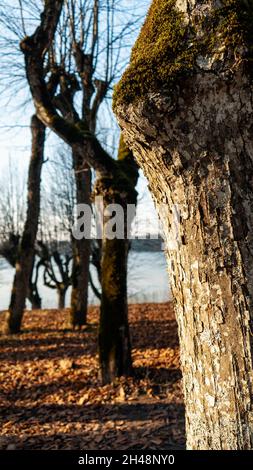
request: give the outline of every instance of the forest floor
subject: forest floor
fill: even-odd
[[[64,330],[64,322],[68,311],[46,310],[25,313],[22,335],[0,336],[0,449],[53,449],[100,450],[115,449],[121,450],[132,449],[183,449],[185,445],[184,422],[184,410],[182,396],[177,329],[172,306],[168,304],[143,304],[130,306],[130,318],[133,352],[134,377],[116,380],[113,385],[101,386],[98,371],[97,340],[98,308],[92,306],[89,311],[88,326],[85,330],[72,332]],[[0,314],[0,325],[4,316]]]

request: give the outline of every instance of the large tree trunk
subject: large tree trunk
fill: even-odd
[[[101,280],[102,291],[100,317],[99,342],[99,352],[101,377],[104,384],[112,382],[117,377],[124,375],[130,375],[132,370],[131,347],[128,319],[127,274],[127,266],[129,247],[128,232],[129,226],[127,223],[127,204],[136,204],[137,200],[137,193],[135,190],[138,178],[138,168],[133,159],[132,152],[126,147],[121,137],[118,155],[119,168],[128,172],[128,185],[122,186],[122,181],[116,179],[112,180],[106,178],[96,181],[95,194],[103,196],[105,204],[119,204],[124,212],[124,218],[123,223],[124,239],[115,238],[110,240],[107,235],[106,225],[108,221],[107,217],[104,218],[104,235],[102,247]]]
[[[175,310],[178,321],[186,412],[187,448],[192,449],[252,449],[252,346],[253,302],[253,112],[251,80],[247,72],[247,44],[240,50],[240,36],[237,36],[237,49],[227,46],[227,52],[219,46],[224,37],[213,28],[215,50],[194,58],[198,66],[192,65],[191,74],[179,75],[176,81],[167,86],[166,79],[157,73],[151,85],[139,94],[139,99],[131,98],[130,102],[126,92],[130,75],[135,73],[135,62],[128,70],[119,87],[115,107],[127,143],[131,146],[140,165],[148,178],[152,193],[157,204],[165,204],[169,210],[162,210],[162,216],[167,243],[170,279],[175,301]],[[197,43],[209,38],[210,2],[195,1],[188,11],[189,26],[198,28]],[[152,26],[158,22],[158,35],[162,32],[161,20],[167,28],[166,18],[161,15],[154,18],[154,9],[162,3],[156,0],[146,23],[153,41],[154,51],[156,46]],[[170,229],[174,225],[172,207],[176,207],[180,214],[176,247],[170,241]],[[195,38],[191,28],[191,35],[185,36],[186,49]],[[178,58],[172,48],[169,67]],[[181,10],[186,10],[186,2],[178,2]],[[143,59],[142,70],[148,71],[148,66]],[[141,46],[142,33],[135,49]],[[154,81],[159,79],[158,88],[154,87]],[[230,10],[237,15],[231,2]],[[200,26],[205,28],[203,36]],[[225,9],[224,18],[229,13]]]
[[[10,304],[7,319],[7,328],[10,333],[16,333],[20,331],[23,313],[25,306],[25,301],[28,294],[29,283],[34,263],[35,249],[35,242],[37,233],[40,209],[40,187],[41,173],[44,155],[45,131],[45,125],[34,115],[31,120],[32,146],[32,150],[28,178],[28,189],[27,212],[26,219],[18,254]]]
[[[90,251],[90,240],[86,238],[78,240],[73,237],[72,240],[73,262],[72,275],[72,285],[71,304],[69,324],[70,323],[70,328],[79,327],[86,324],[87,320],[88,295],[89,275]],[[85,164],[83,158],[72,149],[73,161],[73,165],[75,173],[76,189],[76,200],[77,204],[82,204],[91,205],[91,170],[89,166]]]

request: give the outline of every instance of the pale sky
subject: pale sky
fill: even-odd
[[[13,60],[22,67],[23,61],[22,53],[17,52],[17,57],[10,57],[6,59],[6,47],[3,47],[6,39],[6,31],[0,28],[0,114],[0,145],[1,155],[0,159],[1,185],[8,165],[8,161],[10,157],[22,171],[26,172],[30,156],[30,148],[31,142],[29,125],[31,116],[34,109],[31,101],[28,87],[25,79],[21,80],[18,85],[19,90],[15,89],[14,94],[12,84],[9,84],[8,75],[8,70],[10,65],[10,61]],[[147,183],[142,174],[138,184],[138,191],[141,196],[141,201],[139,209],[140,213],[144,213],[144,218],[148,212],[150,220],[156,219],[156,215],[151,197],[147,189]],[[45,154],[46,158],[53,158],[54,153],[60,147],[61,143],[59,139],[51,132],[47,130],[47,141]],[[134,0],[127,0],[127,6],[131,3],[139,8],[145,14],[149,5],[149,0],[144,0],[137,2]],[[114,121],[112,132],[107,133],[108,147],[108,151],[112,152],[112,146],[116,147],[116,143],[112,144],[112,135],[115,136],[116,122]],[[130,47],[134,44],[137,33],[136,31],[136,35],[128,39],[128,46],[124,52],[125,56],[122,60],[126,61],[130,53]],[[101,113],[101,121],[106,122],[107,107],[104,105]],[[5,4],[18,6],[18,0],[5,0]],[[18,73],[23,74],[22,68]],[[18,45],[18,41],[16,37],[16,46]],[[126,1],[122,0],[122,6]],[[46,173],[44,169],[44,178]]]

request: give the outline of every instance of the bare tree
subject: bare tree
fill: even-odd
[[[78,2],[68,0],[61,16],[54,40],[54,45],[55,61],[59,63],[63,71],[61,79],[61,91],[53,102],[63,116],[94,134],[98,128],[99,111],[104,101],[110,93],[111,88],[121,68],[120,64],[122,44],[134,27],[139,17],[130,16],[128,20],[120,24],[117,9],[121,2],[114,1],[82,0]],[[80,326],[86,322],[89,272],[89,264],[91,248],[89,239],[74,240],[74,237],[72,241],[73,257],[73,267],[70,324]],[[92,178],[90,166],[84,163],[85,150],[81,156],[72,145],[73,166],[75,171],[76,185],[76,198],[77,204],[91,204],[91,184]],[[75,95],[79,96],[78,107],[76,104]]]
[[[45,286],[49,288],[57,291],[58,299],[58,308],[61,309],[65,308],[66,293],[71,283],[71,268],[72,254],[68,252],[66,244],[57,240],[47,241],[47,243],[38,240],[38,250],[37,252],[40,259],[40,263],[43,268],[43,281]]]
[[[16,333],[20,331],[23,313],[25,306],[25,301],[29,288],[29,283],[31,284],[31,288],[34,289],[34,283],[32,280],[32,276],[35,259],[35,244],[38,228],[40,208],[40,188],[41,174],[44,157],[44,151],[46,134],[46,130],[45,126],[39,118],[34,114],[31,119],[31,125],[32,147],[28,175],[27,209],[25,222],[18,249],[11,299],[7,319],[7,330],[11,333]],[[4,3],[1,7],[1,26],[4,26],[11,36],[12,44],[17,44],[19,39],[26,31],[26,27],[30,25],[34,17],[38,12],[35,2],[31,2],[29,10],[27,2],[20,1],[17,8],[19,16],[13,15],[8,6]],[[51,57],[48,55],[47,62],[43,64],[43,72],[48,94],[53,97],[58,85],[59,77],[59,71],[51,66]],[[15,86],[22,76],[20,64],[15,62],[11,68],[12,74],[17,68],[19,71]],[[25,12],[29,13],[28,22],[25,21]],[[14,47],[14,55],[17,53]],[[16,92],[14,87],[12,93]],[[9,50],[8,44],[6,49]],[[8,53],[6,55],[8,59]]]
[[[57,107],[50,98],[43,75],[43,66],[45,57],[54,41],[56,31],[64,2],[60,0],[54,2],[49,0],[46,4],[41,17],[40,25],[31,36],[25,38],[21,43],[21,48],[24,53],[27,77],[37,113],[42,122],[52,130],[62,139],[71,146],[72,150],[83,160],[83,170],[87,162],[97,173],[96,192],[113,202],[117,200],[125,210],[128,201],[132,201],[136,196],[135,187],[136,179],[129,178],[125,167],[110,156],[101,145],[95,134],[90,130],[87,122],[75,115],[75,121],[58,112]],[[117,375],[129,373],[131,366],[131,356],[129,347],[126,296],[121,297],[122,303],[117,318],[117,324],[114,337],[110,339],[110,355],[106,351],[107,357],[102,368],[102,377],[104,382],[110,381]],[[124,268],[115,262],[115,269],[111,270],[110,283],[117,285],[122,278],[119,268]],[[110,318],[113,312],[104,308],[104,316],[106,311],[108,324],[113,322]],[[108,268],[108,264],[104,263],[101,271]],[[125,275],[122,282],[125,282]],[[104,260],[109,259],[104,256]]]
[[[40,184],[41,172],[44,156],[45,130],[44,124],[34,115],[31,121],[32,145],[31,157],[29,169],[28,182],[28,188],[27,209],[26,218],[18,250],[15,268],[16,270],[12,290],[11,298],[7,320],[7,328],[10,333],[16,333],[20,331],[22,317],[25,306],[25,300],[28,294],[29,284],[31,278],[34,265],[35,251],[35,242],[38,228],[40,205]]]
[[[73,240],[72,230],[75,222],[75,207],[77,202],[76,179],[75,171],[73,167],[73,160],[68,148],[56,153],[54,160],[50,160],[48,166],[46,174],[47,178],[47,184],[43,186],[43,194],[42,217],[40,225],[39,243],[40,247],[39,254],[40,258],[47,260],[47,273],[44,270],[44,284],[51,288],[57,289],[57,283],[65,285],[67,289],[71,283],[72,289],[75,282],[75,272],[76,266],[73,266],[73,251],[75,247]],[[96,269],[98,280],[101,284],[101,244],[100,240],[91,239],[90,261]],[[93,280],[90,268],[89,270],[89,282],[92,289],[97,298],[101,300],[101,295]],[[61,268],[59,273],[61,276],[61,280],[56,282],[56,277],[49,264],[55,265],[61,263]],[[73,329],[76,324],[68,320],[65,325]],[[65,279],[64,281],[62,273],[66,271]],[[48,217],[50,217],[50,226],[48,226]],[[50,286],[49,284],[46,279],[50,279]],[[69,271],[71,265],[71,276]],[[52,258],[57,257],[57,261]],[[85,298],[85,293],[83,290],[83,295]]]
[[[75,122],[82,122],[84,127],[93,133],[96,131],[100,108],[106,98],[110,97],[113,82],[119,77],[127,57],[122,56],[122,51],[126,46],[127,38],[136,29],[140,15],[133,13],[129,14],[127,8],[119,0],[81,0],[77,2],[68,0],[59,20],[58,27],[44,64],[45,77],[49,72],[60,77],[60,91],[54,100],[54,104],[64,117]],[[40,9],[44,2],[22,0],[17,3],[14,16],[12,8],[8,2],[4,2],[1,9],[1,22],[10,35],[8,41],[4,41],[3,47],[7,48],[6,61],[7,69],[12,71],[7,81],[12,80],[15,74],[13,86],[22,81],[23,75],[22,64],[17,60],[16,39],[30,30],[34,21],[38,20]],[[88,239],[76,240],[72,239],[73,261],[72,286],[70,322],[72,326],[80,326],[86,322],[88,291],[90,251],[90,243]],[[72,146],[73,163],[76,179],[76,198],[78,204],[90,204],[91,182],[92,178],[90,167],[84,164],[84,155],[80,156]],[[11,38],[13,50],[8,46]],[[124,9],[124,21],[120,18]],[[15,57],[15,63],[11,62],[11,57]]]
[[[43,197],[40,221],[40,226],[37,245],[38,245],[37,252],[40,262],[43,267],[43,277],[44,285],[57,291],[58,297],[58,305],[59,309],[65,308],[65,300],[67,291],[72,283],[72,262],[73,256],[71,244],[73,219],[75,200],[75,181],[73,168],[69,153],[65,150],[61,150],[60,152],[56,152],[54,160],[49,161],[46,176],[47,183],[43,185]]]
[[[20,175],[12,160],[10,160],[8,171],[5,175],[5,180],[2,184],[2,188],[0,200],[0,255],[4,257],[14,269],[19,260],[20,244],[24,230],[25,222],[26,202],[24,196],[25,182],[23,177],[20,177]],[[41,308],[41,301],[38,290],[38,275],[40,266],[34,258],[30,275],[28,279],[28,290],[25,297],[27,296],[33,308]]]

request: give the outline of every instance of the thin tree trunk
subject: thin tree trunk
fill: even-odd
[[[58,299],[58,309],[61,310],[65,308],[66,292],[67,292],[65,288],[58,287],[57,289]]]
[[[117,114],[121,125],[124,129],[124,137],[134,152],[149,181],[150,187],[157,204],[165,204],[162,215],[167,244],[170,279],[175,301],[175,309],[178,322],[186,413],[187,448],[192,449],[231,450],[252,449],[252,384],[253,266],[253,172],[252,83],[247,71],[247,48],[240,49],[239,33],[236,57],[232,48],[225,52],[218,42],[224,38],[212,29],[215,47],[214,56],[197,57],[198,65],[192,69],[192,75],[179,76],[173,88],[159,85],[154,91],[151,85],[148,91],[129,105],[128,98],[124,93],[116,103]],[[199,30],[197,40],[208,39],[208,26],[213,24],[208,16],[212,8],[211,2],[197,2],[187,14],[188,21],[198,19],[197,28],[205,28],[204,36]],[[154,20],[155,1],[145,28],[150,27],[149,33],[151,38],[153,25],[166,19],[160,15]],[[173,245],[170,236],[171,226],[177,225],[178,239]],[[194,41],[194,35],[185,36],[185,48],[190,47],[186,40]],[[177,221],[173,218],[173,206],[180,214]],[[170,64],[178,58],[170,54]],[[121,84],[126,89],[127,74]],[[179,10],[186,8],[181,1]],[[216,28],[219,17],[216,10]],[[153,36],[153,49],[157,45]],[[223,10],[222,18],[227,17]]]
[[[86,324],[87,320],[88,295],[89,275],[90,251],[90,239],[85,238],[78,240],[73,237],[72,240],[73,262],[72,275],[72,283],[71,304],[69,324],[70,323],[70,328],[79,327]],[[77,204],[82,204],[91,205],[91,171],[89,166],[85,164],[82,158],[72,150],[73,160],[73,166],[75,171],[76,189],[76,198]]]
[[[30,301],[32,308],[32,310],[36,310],[41,309],[42,304],[41,297],[40,297],[38,292],[37,289],[35,290],[33,285],[29,287],[28,300]]]
[[[31,271],[31,273],[29,281],[28,296],[28,300],[30,301],[32,308],[32,310],[37,310],[42,308],[42,300],[39,294],[38,288],[39,272],[40,266],[40,262],[36,263],[36,254],[35,254]]]
[[[10,303],[7,319],[7,328],[10,333],[16,333],[20,331],[23,313],[25,306],[25,301],[28,294],[29,282],[31,276],[31,272],[34,264],[35,248],[35,242],[37,234],[40,209],[40,187],[41,173],[44,156],[45,132],[45,127],[35,114],[31,120],[32,146],[31,158],[29,167],[28,182],[28,188],[27,211],[26,219],[19,250]]]
[[[98,289],[93,281],[92,275],[90,271],[89,273],[89,282],[92,290],[94,294],[97,298],[99,300],[101,300],[101,293]]]
[[[96,194],[103,196],[105,203],[116,203],[120,204],[124,211],[124,231],[125,239],[116,239],[111,240],[106,237],[106,230],[104,230],[104,236],[102,248],[101,279],[102,294],[101,301],[100,319],[99,340],[99,352],[101,377],[104,384],[112,382],[117,377],[124,375],[130,375],[132,371],[131,346],[128,318],[127,275],[127,266],[129,247],[127,224],[127,204],[136,204],[137,200],[137,193],[134,189],[137,183],[138,177],[138,168],[129,149],[125,145],[121,137],[118,158],[119,168],[127,172],[129,179],[129,186],[127,187],[118,189],[119,180],[114,179],[113,183],[105,179],[104,182],[98,180],[95,189]],[[106,225],[107,220],[105,217],[104,221]]]

